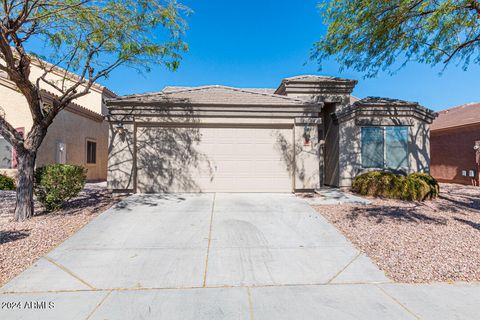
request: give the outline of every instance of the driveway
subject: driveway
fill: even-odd
[[[391,283],[378,268],[303,200],[287,194],[218,194],[201,194],[134,195],[103,214],[2,288],[0,318],[5,319],[283,319],[428,319],[450,318],[473,319],[478,315],[479,286],[463,284],[408,285]]]

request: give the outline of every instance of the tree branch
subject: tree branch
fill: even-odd
[[[0,117],[0,133],[10,144],[14,146],[15,149],[20,148],[23,142],[23,138],[21,134],[17,132],[17,131],[1,114]]]
[[[453,52],[452,52],[448,55],[446,60],[444,60],[444,64],[448,64],[457,53],[461,50],[477,42],[480,42],[480,35],[475,38],[468,41],[462,43],[457,46]]]

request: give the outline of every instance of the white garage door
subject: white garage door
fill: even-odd
[[[256,127],[254,128],[236,127],[147,127],[137,129],[137,186],[138,192],[291,192],[293,188],[292,184],[293,140],[293,132],[291,128]]]

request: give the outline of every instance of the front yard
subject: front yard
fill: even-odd
[[[391,279],[401,282],[463,281],[480,281],[480,188],[441,183],[441,193],[439,199],[422,203],[380,199],[371,199],[372,205],[338,205],[316,206],[315,209],[332,223],[383,269]],[[13,222],[13,210],[15,203],[15,192],[0,192],[0,287],[32,264],[40,257],[54,248],[99,214],[121,199],[115,198],[100,184],[87,184],[86,188],[61,211],[56,213],[44,214],[40,206],[36,208],[39,215],[22,223]]]
[[[480,188],[450,184],[441,184],[441,191],[439,199],[422,203],[414,203],[396,200],[371,199],[372,205],[351,205],[317,206],[316,210],[331,222],[384,270],[389,277],[396,281],[403,282],[462,281],[480,281]]]
[[[4,284],[34,263],[37,259],[51,250],[117,201],[106,189],[102,184],[87,184],[84,190],[74,199],[69,202],[63,210],[55,213],[45,213],[37,202],[36,211],[38,215],[24,222],[13,222],[13,212],[15,205],[15,192],[0,191],[0,287]]]

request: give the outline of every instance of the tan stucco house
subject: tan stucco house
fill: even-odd
[[[167,87],[160,92],[124,96],[108,100],[107,105],[110,111],[110,150],[108,164],[108,187],[119,192],[289,192],[317,189],[324,185],[348,187],[355,176],[369,170],[391,170],[404,172],[429,171],[429,126],[436,114],[416,103],[390,99],[368,98],[357,101],[350,95],[358,81],[322,76],[298,76],[283,80],[277,89],[255,89],[220,86],[185,87]]]
[[[116,95],[105,87],[95,83],[88,94],[76,100],[58,114],[51,126],[38,152],[36,162],[37,167],[47,164],[56,163],[67,163],[81,165],[88,169],[87,178],[91,181],[107,180],[108,132],[108,123],[105,118],[108,112],[105,103],[105,99],[117,97]],[[0,73],[0,111],[5,118],[10,123],[20,132],[27,134],[33,124],[29,109],[26,101],[13,82],[9,80],[6,73]],[[0,136],[0,172],[8,175],[15,176],[16,170],[15,151],[4,138]],[[59,82],[72,80],[79,76],[56,67],[48,75],[49,80]],[[30,77],[34,81],[43,74],[46,62],[33,60]],[[47,104],[56,93],[56,89],[44,84],[42,88],[43,100]]]

